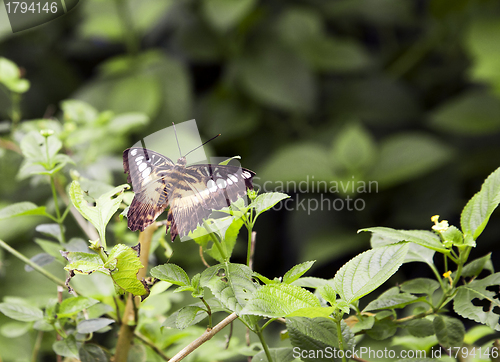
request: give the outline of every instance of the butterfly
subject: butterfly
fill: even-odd
[[[248,189],[253,189],[252,179],[255,175],[254,171],[230,165],[196,164],[186,166],[186,156],[181,156],[174,165],[172,160],[154,151],[144,148],[128,148],[123,153],[123,165],[129,185],[131,183],[135,194],[129,208],[127,216],[129,229],[133,231],[143,230],[168,208],[167,221],[167,227],[170,231],[172,242],[178,234],[182,238],[195,229],[215,210],[219,210],[228,206],[239,198],[245,196]]]

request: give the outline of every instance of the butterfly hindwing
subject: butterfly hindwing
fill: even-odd
[[[167,217],[167,229],[170,228],[172,242],[177,235],[185,236],[203,222],[203,219],[209,216],[213,210],[221,209],[228,206],[239,198],[246,195],[247,188],[253,189],[252,180],[255,174],[249,170],[230,165],[221,165],[201,164],[185,166],[185,158],[181,157],[176,164],[166,157],[153,151],[142,148],[132,148],[124,151],[123,158],[124,170],[128,174],[127,181],[132,184],[135,194],[127,215],[128,221],[128,226],[132,231],[143,230],[155,220],[168,206],[169,210]]]

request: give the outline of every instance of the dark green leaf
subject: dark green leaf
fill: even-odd
[[[369,311],[385,309],[396,309],[403,308],[408,305],[420,300],[421,299],[411,294],[407,293],[399,293],[401,294],[386,296],[382,295],[382,296],[371,302],[365,307],[364,311]]]
[[[408,293],[419,294],[425,294],[432,295],[433,292],[439,288],[439,283],[433,279],[425,278],[415,278],[404,282],[401,286],[401,290]]]
[[[493,265],[491,259],[491,253],[490,253],[482,257],[474,260],[468,263],[463,267],[462,271],[461,276],[466,277],[477,277],[484,268],[494,274],[494,270]]]
[[[465,333],[465,329],[461,321],[455,318],[448,317],[439,315],[434,318],[433,323],[434,331],[437,337],[440,344],[446,348],[453,347],[461,347]]]
[[[202,5],[203,13],[212,26],[221,31],[224,31],[232,27],[253,9],[256,3],[256,0],[243,0],[239,1],[225,0],[203,0]]]
[[[94,318],[96,319],[92,319],[84,320],[79,323],[78,322],[77,329],[78,333],[86,334],[87,333],[92,333],[98,331],[103,328],[115,322],[114,321],[113,319],[105,318]]]
[[[425,319],[419,319],[413,320],[406,324],[405,325],[405,326],[410,334],[416,337],[425,337],[430,336],[434,334],[433,323],[432,321],[424,318]]]
[[[86,343],[80,347],[79,351],[79,355],[81,362],[108,362],[108,359],[105,352],[98,346],[94,344]]]
[[[286,362],[290,362],[295,360],[294,356],[293,349],[289,347],[284,348],[269,348],[270,358],[271,356],[272,361]],[[268,362],[267,355],[266,357],[265,351],[261,351],[252,358],[252,362]]]
[[[372,328],[365,332],[372,338],[378,340],[382,340],[387,339],[391,337],[396,333],[397,329],[397,325],[391,319],[385,318],[380,320],[376,320]]]
[[[56,341],[52,346],[53,349],[56,354],[65,357],[74,358],[78,359],[79,358],[78,351],[78,345],[73,335],[71,335],[66,338],[60,341]]]

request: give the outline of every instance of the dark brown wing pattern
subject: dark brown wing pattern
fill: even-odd
[[[143,230],[149,225],[169,206],[169,211],[167,217],[167,226],[170,230],[172,242],[178,234],[183,237],[202,223],[204,218],[208,217],[213,210],[222,209],[246,194],[247,188],[253,189],[252,179],[256,173],[249,170],[229,165],[215,165],[205,164],[193,165],[185,167],[185,159],[181,158],[175,166],[170,159],[150,150],[138,148],[133,148],[124,151],[124,169],[128,176],[128,182],[133,184],[135,195],[128,212],[128,226],[132,231]],[[147,166],[140,166],[145,162]]]

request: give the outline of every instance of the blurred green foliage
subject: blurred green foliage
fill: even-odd
[[[85,0],[66,16],[39,27],[12,35],[3,9],[0,5],[0,55],[20,66],[17,70],[6,60],[0,61],[0,131],[6,138],[12,124],[16,124],[15,142],[32,131],[51,128],[74,153],[71,159],[90,193],[96,196],[125,181],[121,164],[121,151],[141,138],[174,123],[196,118],[205,140],[217,133],[224,135],[210,145],[213,153],[223,156],[241,155],[243,165],[257,172],[256,184],[270,188],[292,181],[312,186],[313,181],[377,181],[379,192],[359,193],[349,191],[336,193],[284,191],[306,201],[350,197],[364,199],[367,208],[359,212],[326,210],[310,212],[301,208],[273,213],[257,227],[256,269],[279,276],[298,261],[317,259],[313,273],[330,278],[346,259],[368,246],[367,236],[354,234],[358,228],[379,225],[403,228],[430,228],[430,215],[441,214],[456,225],[462,207],[489,173],[498,167],[500,148],[500,4],[495,0],[312,0],[300,1],[212,0],[188,1],[143,0]],[[22,159],[8,143],[0,143],[0,208],[17,201],[30,201],[54,211],[50,187],[42,177],[29,180],[18,174]],[[0,253],[1,295],[52,294],[52,284],[23,271],[21,263]],[[0,222],[0,237],[31,257],[41,250],[32,240],[41,217],[35,215],[28,219]],[[484,255],[496,245],[499,216],[495,214],[475,253]],[[195,270],[201,266],[192,256],[193,245],[174,244],[176,263]],[[127,237],[124,223],[118,223],[113,231],[117,241]],[[64,277],[60,266],[53,267],[54,274]],[[27,339],[17,338],[20,352]],[[66,173],[60,181],[66,185],[70,176]],[[69,237],[74,225],[68,220]],[[156,257],[166,258],[159,250]]]

